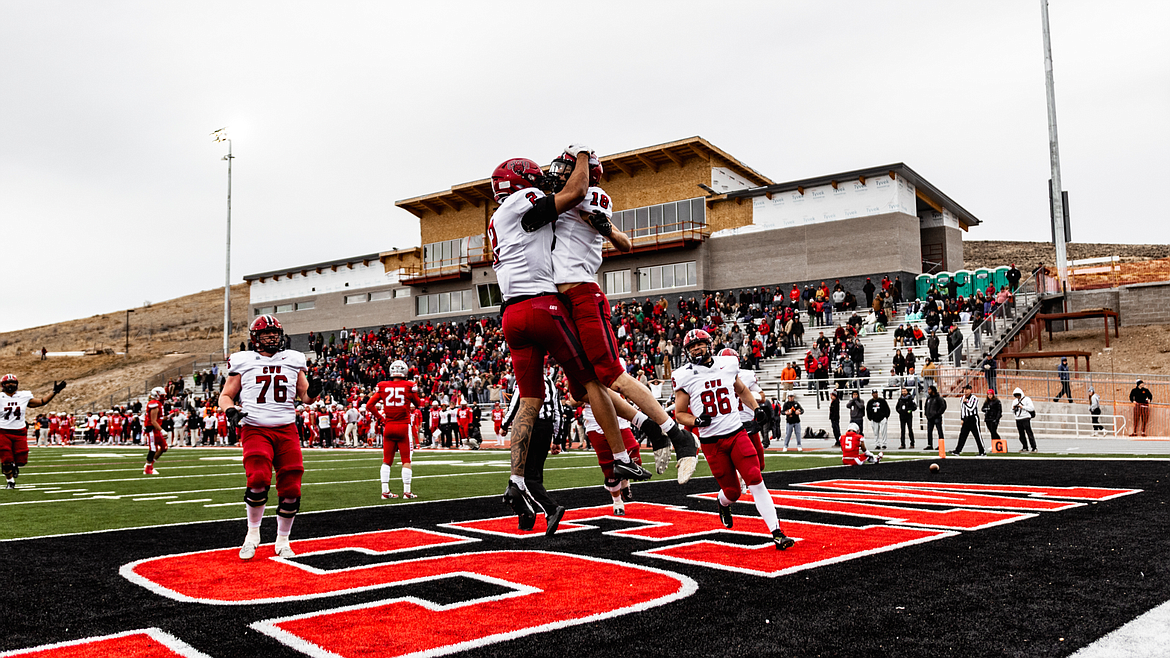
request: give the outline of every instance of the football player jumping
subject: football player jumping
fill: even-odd
[[[375,392],[367,402],[366,409],[382,422],[384,428],[383,441],[383,462],[380,469],[381,496],[384,500],[398,497],[388,489],[390,476],[396,450],[401,456],[402,466],[403,498],[409,499],[418,497],[411,490],[412,469],[411,454],[412,442],[411,407],[420,408],[422,403],[417,393],[415,382],[406,380],[408,365],[400,360],[396,360],[388,367],[390,380],[378,383]],[[380,401],[384,402],[381,411],[377,408]]]
[[[700,329],[692,329],[684,337],[683,348],[691,362],[674,371],[675,415],[679,422],[698,429],[702,449],[712,473],[720,487],[718,498],[720,519],[726,528],[732,528],[733,518],[730,507],[741,495],[736,470],[742,475],[752,495],[754,504],[771,532],[777,550],[784,550],[794,545],[794,540],[786,536],[780,528],[773,500],[763,482],[755,449],[745,433],[740,416],[733,403],[733,396],[738,397],[752,411],[758,423],[764,420],[762,408],[758,407],[756,399],[740,379],[738,361],[722,356],[712,357],[710,334]]]
[[[295,422],[295,402],[299,399],[308,405],[321,393],[321,384],[305,377],[306,361],[303,353],[291,349],[281,350],[285,331],[273,315],[260,315],[250,324],[249,333],[255,351],[238,352],[230,356],[228,376],[218,401],[229,422],[238,427],[247,482],[244,498],[247,508],[247,534],[238,556],[245,560],[253,558],[260,543],[260,529],[274,470],[278,495],[276,556],[287,558],[296,556],[289,544],[289,535],[301,500],[301,482],[304,469],[298,431]]]
[[[656,470],[660,474],[666,471],[670,456],[670,444],[674,445],[677,458],[678,483],[683,485],[692,477],[697,464],[697,452],[694,442],[663,409],[648,389],[632,377],[618,362],[619,349],[612,327],[610,302],[596,282],[602,258],[604,240],[608,240],[621,252],[631,251],[632,243],[627,235],[612,225],[612,200],[599,185],[603,170],[600,161],[591,155],[585,160],[566,152],[553,161],[548,171],[553,193],[559,193],[566,187],[578,162],[588,162],[589,186],[581,202],[560,213],[556,226],[557,249],[552,250],[553,273],[558,292],[566,296],[572,304],[572,316],[587,357],[601,383],[632,401],[638,410],[632,417],[627,405],[615,399],[618,413],[638,426],[650,439],[654,449]]]
[[[512,430],[511,448],[512,472],[503,499],[522,520],[536,514],[525,494],[525,465],[534,422],[544,397],[543,372],[545,355],[551,355],[562,367],[578,400],[588,398],[618,461],[614,469],[624,478],[640,480],[651,476],[631,460],[623,445],[612,400],[599,382],[585,355],[569,310],[559,297],[553,278],[552,250],[555,238],[553,226],[559,215],[576,206],[585,198],[589,174],[586,166],[575,169],[560,192],[546,195],[541,189],[545,177],[539,165],[530,159],[512,158],[499,165],[491,176],[493,191],[500,206],[492,216],[487,232],[494,254],[494,265],[503,301],[501,309],[504,336],[511,353],[521,401]],[[574,145],[565,150],[577,157],[589,158],[590,148]]]
[[[17,377],[13,374],[5,374],[0,380],[0,467],[6,479],[6,489],[16,489],[15,481],[19,475],[19,468],[27,464],[29,451],[27,440],[27,409],[47,405],[66,385],[66,381],[54,382],[52,393],[41,398],[34,398],[30,390],[20,391]]]
[[[150,391],[149,399],[143,414],[143,440],[148,450],[143,472],[146,475],[155,475],[159,472],[154,468],[154,464],[168,449],[167,441],[161,425],[163,405],[162,400],[167,396],[164,388],[157,386]]]

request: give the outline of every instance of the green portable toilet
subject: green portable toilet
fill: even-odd
[[[992,274],[997,291],[1008,285],[1008,281],[1007,274],[1010,269],[1008,266],[1001,266],[996,268],[995,268]]]
[[[948,297],[948,291],[947,287],[952,279],[953,273],[944,271],[936,274],[934,284],[942,297]]]
[[[974,281],[973,286],[975,291],[982,291],[986,295],[987,288],[992,282],[992,275],[991,270],[984,268],[979,268],[974,271]]]
[[[969,270],[959,270],[954,273],[954,279],[958,284],[957,295],[967,298],[973,295],[974,291],[974,273]]]
[[[916,298],[920,300],[926,299],[929,290],[933,282],[933,276],[929,274],[919,274],[915,280],[915,284]]]

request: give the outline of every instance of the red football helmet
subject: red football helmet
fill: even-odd
[[[496,202],[501,203],[509,195],[518,190],[530,187],[540,188],[544,181],[544,175],[540,167],[535,161],[525,158],[514,158],[506,161],[498,166],[493,172],[491,178],[492,189]]]
[[[723,357],[728,357],[728,356],[736,358],[738,361],[739,355],[734,349],[728,347],[721,350],[718,354],[718,356]]]
[[[710,347],[712,342],[711,336],[705,331],[701,329],[693,329],[686,334],[683,341],[683,348],[692,362],[708,367],[712,365],[713,360]],[[706,347],[699,356],[695,356],[692,351],[692,348],[705,343]]]
[[[249,328],[249,337],[256,351],[274,353],[279,352],[284,336],[282,324],[272,315],[265,314],[257,317],[253,320]],[[261,342],[262,336],[270,336],[270,340]]]
[[[552,192],[559,191],[567,181],[575,165],[576,158],[568,153],[563,153],[553,160],[549,168],[548,176],[552,183]],[[590,155],[589,162],[590,166],[589,175],[589,186],[595,186],[600,183],[603,173],[603,166],[595,155]]]
[[[13,374],[5,374],[0,380],[0,390],[7,394],[12,395],[18,390],[18,382],[17,377]]]

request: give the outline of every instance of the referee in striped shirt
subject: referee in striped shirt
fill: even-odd
[[[544,510],[546,517],[546,535],[554,534],[566,509],[551,497],[543,485],[543,474],[544,464],[554,438],[559,438],[569,429],[561,402],[560,394],[551,376],[547,374],[543,377],[544,387],[544,401],[535,420],[526,459],[524,477],[528,495]],[[519,408],[520,394],[514,394],[501,425],[501,430],[506,434]],[[520,516],[518,527],[522,530],[532,530],[536,517]]]
[[[979,456],[985,456],[986,452],[979,433],[979,401],[972,391],[972,387],[968,384],[964,389],[964,394],[961,400],[961,406],[960,415],[962,424],[957,445],[952,455],[960,456],[968,434],[972,434],[979,450]]]

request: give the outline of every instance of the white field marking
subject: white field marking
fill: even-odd
[[[173,501],[169,501],[164,504],[168,505],[173,504],[202,503],[206,503],[214,499],[208,498],[204,498],[202,499],[181,500]]]
[[[185,526],[201,523],[235,522],[245,517],[231,517],[223,519],[214,519],[139,526],[128,526],[70,533],[60,533],[27,537],[0,539],[0,543],[7,543],[49,538],[68,537],[121,531]],[[1008,459],[1056,461],[1099,461],[1104,462],[1131,461],[1136,457],[1081,457],[1066,459],[1046,457],[1002,457]],[[498,498],[497,493],[483,495],[429,500],[421,499],[396,503],[396,506]],[[381,503],[371,503],[366,505],[298,512],[298,515],[332,513],[367,509],[381,505]],[[847,471],[853,468],[839,464],[795,469],[802,472],[843,469]],[[25,501],[10,503],[0,503],[0,506],[8,505],[53,502],[65,502],[79,500],[92,500],[88,498],[70,499],[63,498],[46,501]],[[377,482],[375,479],[303,484],[301,486],[340,484],[367,483]],[[179,494],[186,494],[238,490],[239,487],[222,488],[175,492]],[[556,491],[570,491],[592,489],[597,485],[584,485],[584,486],[556,489]],[[451,475],[456,476],[496,475],[500,473],[466,473]],[[1170,456],[1161,458],[1144,458],[1151,461],[1170,462]],[[936,458],[930,456],[922,456],[914,458],[924,462]],[[791,471],[768,471],[777,474]],[[115,497],[94,497],[103,500]],[[575,469],[545,469],[549,470],[577,470]],[[671,479],[664,479],[659,482],[669,482]],[[415,476],[419,477],[436,477],[434,476]]]
[[[239,501],[230,503],[206,504],[202,507],[212,508],[210,507],[217,507],[240,506],[246,506],[246,503],[242,501]]]
[[[1072,654],[1072,658],[1142,658],[1160,653],[1155,647],[1165,647],[1170,640],[1170,600],[1154,608],[1092,643]]]
[[[124,494],[120,496],[102,496],[93,498],[59,499],[52,499],[32,501],[23,501],[0,503],[0,506],[51,503],[66,501],[108,500],[112,499],[131,498],[143,494]],[[499,476],[500,472],[461,473],[426,475],[414,475],[414,480],[423,479],[457,477],[486,476]],[[377,478],[368,479],[302,483],[302,488],[350,484],[370,483],[377,482]],[[168,492],[181,495],[186,494],[238,490],[239,487],[218,488]],[[563,467],[552,469],[545,469],[545,471],[577,470],[597,468],[594,465],[584,467]],[[125,480],[107,480],[102,482],[112,482]],[[159,478],[155,477],[151,481],[169,478]],[[51,536],[67,536],[71,533],[64,534]],[[393,481],[402,481],[399,476]],[[361,509],[365,507],[356,507],[351,509]],[[422,502],[436,502],[434,501],[418,501]],[[408,504],[404,502],[399,504]]]
[[[220,457],[201,457],[199,461],[242,461],[243,458],[241,454],[239,457],[232,456],[226,457],[218,456]]]
[[[178,498],[178,495],[161,495],[159,496],[145,497],[131,498],[135,502],[147,501],[162,500],[169,499]]]
[[[220,473],[209,473],[165,476],[157,475],[148,477],[152,481],[179,479],[190,480],[198,478],[225,477],[243,475],[237,468],[228,472]],[[43,483],[37,486],[56,485],[101,484],[120,482],[134,482],[143,481],[143,476],[133,478],[119,478]],[[339,468],[307,468],[306,472],[318,473],[371,468],[371,464],[367,462],[364,466],[354,466]],[[571,470],[583,468],[593,468],[594,466],[547,468],[544,471]],[[170,470],[177,470],[181,468],[200,468],[198,467],[171,467],[165,465],[161,467]],[[457,473],[448,475],[467,475],[490,474],[494,473]],[[131,469],[118,469],[123,472],[138,472],[137,468]],[[39,475],[62,475],[71,473],[55,473]],[[501,463],[502,467],[510,467],[510,463]],[[415,476],[419,477],[439,477],[437,476]],[[473,466],[479,466],[483,464],[469,464]],[[209,465],[202,468],[215,468]],[[430,465],[429,462],[418,462]],[[77,473],[86,473],[84,470]]]
[[[624,567],[666,576],[677,581],[679,586],[674,592],[639,603],[579,617],[551,622],[507,632],[490,635],[407,654],[408,658],[430,658],[487,646],[513,639],[573,626],[608,620],[628,614],[647,610],[689,597],[697,591],[698,585],[693,579],[681,574],[649,567],[588,556],[567,555],[544,551],[538,551],[546,555],[579,559],[600,563],[617,564]],[[468,610],[472,615],[477,605],[527,595],[540,591],[531,586],[468,572],[452,572],[447,574],[403,581],[403,583],[433,581],[457,575],[499,585],[511,590],[502,594],[452,604],[442,605],[415,597],[397,597],[288,617],[267,619],[253,623],[250,627],[300,652],[316,658],[333,658],[337,655],[280,628],[280,624],[325,614],[335,614],[403,602],[407,602],[433,612]],[[469,556],[514,553],[519,557],[525,554],[516,550],[463,554]]]
[[[144,634],[182,658],[211,658],[206,654],[200,652],[176,637],[157,628],[153,627],[108,635],[91,637],[11,651],[0,652],[0,656],[9,657],[46,652],[106,640],[110,640]]]
[[[101,492],[77,493],[72,494],[73,496],[92,495],[94,496],[99,495],[104,495],[115,494],[115,491],[105,491]]]
[[[57,494],[64,493],[82,492],[86,492],[89,490],[84,488],[72,489],[61,489],[57,488],[57,489],[50,491],[45,491],[45,493]]]

